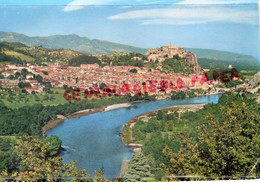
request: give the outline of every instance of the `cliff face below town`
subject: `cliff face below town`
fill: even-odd
[[[249,88],[254,88],[260,85],[260,72],[259,70],[249,82],[248,84]]]
[[[170,46],[163,46],[159,48],[153,49],[149,49],[147,53],[146,54],[148,57],[148,61],[150,62],[154,62],[158,61],[160,65],[167,59],[172,58],[174,58],[174,56],[178,56],[179,58],[183,58],[184,60],[185,65],[189,67],[192,71],[194,73],[199,74],[203,72],[202,68],[199,66],[196,55],[193,54],[189,52],[187,52],[181,47],[172,46],[171,42],[169,45]]]

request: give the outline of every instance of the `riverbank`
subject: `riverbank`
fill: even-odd
[[[178,112],[180,116],[180,114],[187,111],[191,111],[194,112],[199,110],[203,108],[205,104],[193,104],[189,105],[184,105],[169,107],[162,109],[142,114],[131,119],[125,124],[122,132],[120,133],[121,139],[126,146],[130,147],[135,151],[140,151],[140,148],[142,148],[142,144],[138,144],[134,142],[134,138],[132,135],[132,129],[137,122],[141,119],[145,122],[148,122],[150,118],[156,117],[158,111],[166,111],[169,113],[174,112]]]
[[[85,116],[99,112],[104,112],[113,110],[126,107],[130,107],[133,103],[123,103],[119,104],[115,104],[104,107],[95,108],[93,109],[87,109],[79,111],[76,112],[68,115],[69,116],[57,115],[58,117],[57,119],[49,121],[49,122],[42,127],[43,132],[45,133],[49,130],[52,129],[60,124],[64,122],[65,119],[77,118],[80,117]]]
[[[109,111],[121,108],[128,107],[132,106],[132,103],[124,103],[120,104],[116,104],[108,106],[105,108],[105,111]]]
[[[122,132],[120,133],[121,139],[125,145],[132,148],[135,153],[141,152],[142,150],[143,145],[135,143],[134,138],[132,135],[132,129],[137,122],[141,119],[145,122],[148,122],[149,120],[150,119],[157,116],[157,112],[160,111],[167,111],[168,113],[177,112],[180,114],[187,111],[191,111],[194,112],[199,110],[203,108],[205,104],[193,104],[189,105],[184,105],[169,107],[162,109],[145,113],[137,116],[131,119],[125,124]],[[122,163],[120,173],[120,177],[122,177],[127,170],[129,165],[129,163],[131,160],[129,161],[123,161]]]
[[[54,128],[60,124],[64,122],[65,119],[77,118],[80,117],[95,113],[99,112],[103,112],[105,108],[106,107],[102,107],[100,108],[88,109],[79,111],[74,113],[70,114],[67,116],[65,117],[64,115],[62,118],[58,118],[54,120],[48,121],[47,124],[45,124],[42,128],[43,132],[45,133],[49,130]]]

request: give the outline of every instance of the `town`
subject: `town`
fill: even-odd
[[[121,86],[126,84],[133,86],[135,85],[135,89],[128,89],[127,93],[133,95],[139,92],[142,86],[144,94],[145,92],[143,83],[149,83],[155,80],[154,87],[158,88],[162,88],[162,83],[166,82],[167,86],[174,88],[174,85],[181,84],[185,86],[178,85],[178,89],[201,89],[206,90],[229,80],[228,77],[228,73],[231,75],[231,79],[241,80],[239,79],[237,70],[233,68],[230,72],[226,72],[222,73],[214,72],[213,79],[215,80],[209,81],[205,73],[201,74],[164,73],[159,70],[142,67],[143,68],[132,66],[109,66],[101,67],[97,64],[83,64],[79,67],[77,67],[55,64],[49,64],[46,66],[39,66],[28,63],[24,66],[7,63],[3,66],[0,66],[0,70],[4,78],[0,79],[1,87],[4,88],[15,88],[22,87],[19,85],[24,85],[24,89],[29,93],[43,93],[45,86],[41,82],[49,82],[52,87],[57,88],[71,88],[75,89],[79,88],[83,90],[93,88],[100,88],[104,89],[104,86],[111,89],[116,87],[114,85]],[[177,89],[163,89],[155,89],[154,91],[147,93],[155,95],[159,99],[170,97],[171,91]],[[136,73],[130,72],[135,68]],[[220,76],[220,80],[216,79]]]

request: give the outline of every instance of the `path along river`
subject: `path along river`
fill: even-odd
[[[66,150],[62,155],[65,163],[69,163],[73,160],[77,160],[76,166],[86,170],[92,177],[94,174],[94,170],[99,170],[102,166],[104,169],[104,177],[115,177],[119,176],[122,161],[131,159],[133,152],[131,148],[124,145],[119,135],[123,128],[123,126],[129,120],[134,117],[144,113],[172,106],[207,103],[217,103],[219,99],[220,95],[208,95],[191,98],[187,98],[179,100],[162,100],[139,103],[135,104],[129,108],[122,108],[105,112],[96,113],[78,118],[71,119],[67,119],[61,124],[47,132],[47,136],[56,135],[62,140],[63,146]]]

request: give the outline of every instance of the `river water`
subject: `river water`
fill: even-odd
[[[56,135],[62,140],[63,146],[66,150],[62,156],[66,164],[73,160],[77,160],[77,167],[84,169],[92,176],[94,176],[94,171],[103,167],[104,171],[104,177],[112,178],[119,176],[121,165],[123,160],[130,160],[133,153],[132,149],[130,147],[126,147],[121,140],[119,134],[122,130],[125,123],[132,118],[141,114],[152,111],[172,106],[205,103],[217,103],[220,95],[209,95],[205,96],[201,96],[192,98],[187,98],[179,100],[163,100],[138,103],[129,108],[122,108],[110,111],[88,115],[83,117],[71,119],[67,119],[61,124],[47,132],[47,136]]]

